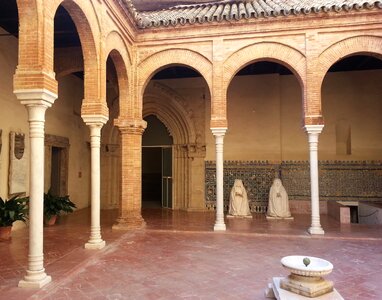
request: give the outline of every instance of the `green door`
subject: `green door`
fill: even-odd
[[[167,208],[172,208],[172,148],[170,147],[163,147],[162,150],[162,207]]]

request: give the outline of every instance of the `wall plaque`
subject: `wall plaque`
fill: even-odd
[[[10,151],[9,174],[9,193],[10,195],[18,193],[25,193],[27,188],[27,182],[28,162],[27,155],[26,151],[25,134],[22,133],[10,132]]]

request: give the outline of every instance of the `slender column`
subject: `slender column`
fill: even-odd
[[[216,197],[217,195],[216,204],[216,219],[214,227],[214,231],[226,231],[226,226],[224,220],[224,202],[223,195],[224,197],[223,190],[223,172],[224,166],[223,152],[224,136],[227,128],[211,128],[212,132],[215,137],[216,151]]]
[[[116,120],[115,125],[119,127],[121,135],[121,195],[119,209],[119,215],[112,229],[124,230],[139,229],[146,227],[146,224],[141,214],[142,200],[142,170],[141,166],[142,154],[142,135],[147,124],[144,120]]]
[[[319,192],[318,169],[318,139],[319,135],[322,131],[324,125],[306,125],[305,130],[308,135],[310,155],[310,168],[311,190],[311,227],[307,230],[311,234],[324,234],[324,230],[322,228],[320,223],[319,202]]]
[[[91,158],[91,225],[90,236],[89,240],[85,245],[85,249],[100,249],[105,246],[105,242],[101,237],[100,214],[100,185],[101,181],[100,176],[100,156],[101,136],[101,132],[102,126],[108,121],[107,117],[100,115],[84,115],[82,117],[85,123],[89,126],[90,130]]]
[[[19,281],[18,287],[35,288],[40,288],[51,281],[51,277],[45,273],[43,251],[43,205],[44,183],[44,138],[45,116],[46,109],[52,106],[57,95],[46,90],[40,89],[34,90],[19,90],[13,91],[24,106],[25,105],[28,112],[30,147],[30,156],[29,160],[30,166],[30,172],[29,179],[30,183],[29,200],[29,240],[28,263],[26,274],[23,280]]]

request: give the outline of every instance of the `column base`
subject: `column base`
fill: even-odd
[[[312,235],[323,235],[325,233],[323,229],[321,228],[323,227],[311,227],[308,229],[308,233]]]
[[[20,280],[18,284],[18,287],[23,288],[40,288],[46,285],[52,281],[52,278],[44,273],[40,275],[41,278],[40,278],[36,280],[28,280],[28,275],[26,275],[24,280]]]
[[[92,241],[87,242],[84,246],[85,249],[92,249],[97,250],[101,249],[105,247],[106,243],[104,240],[102,240],[98,242],[90,242]]]
[[[214,231],[226,231],[226,226],[223,222],[223,224],[215,224],[214,227]]]
[[[146,227],[146,223],[142,217],[140,216],[136,216],[132,217],[122,217],[118,218],[116,222],[112,227],[113,230],[131,230],[142,229]]]

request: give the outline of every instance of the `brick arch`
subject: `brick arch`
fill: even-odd
[[[108,116],[106,101],[105,97],[102,97],[100,67],[100,56],[99,43],[95,42],[100,40],[100,29],[98,19],[93,7],[91,1],[57,0],[54,4],[54,12],[56,12],[59,5],[62,5],[66,10],[72,19],[76,27],[81,42],[84,64],[84,100],[82,104],[82,114],[100,114]]]
[[[106,58],[113,50],[117,50],[120,54],[124,60],[124,64],[127,66],[131,66],[132,62],[132,56],[128,47],[120,33],[116,31],[113,31],[109,32],[106,38],[106,44],[105,48]]]
[[[261,42],[244,47],[232,54],[224,63],[224,83],[225,91],[227,92],[229,84],[237,72],[246,66],[257,61],[271,61],[279,63],[289,68],[299,80],[302,90],[305,86],[306,70],[306,60],[304,54],[294,48],[280,43],[270,42]]]
[[[355,36],[340,41],[330,46],[319,55],[319,69],[318,80],[321,87],[322,83],[325,76],[330,67],[338,61],[342,59],[352,55],[363,54],[377,57],[382,60],[382,37],[374,36]]]
[[[108,34],[106,41],[106,47],[105,51],[106,55],[106,60],[110,56],[114,64],[117,74],[118,85],[119,89],[120,113],[121,116],[128,116],[132,115],[133,105],[131,98],[129,94],[129,76],[129,70],[131,70],[131,56],[125,43],[122,38],[118,32],[113,31]]]
[[[212,82],[212,65],[211,61],[204,56],[197,52],[186,49],[170,49],[161,51],[154,54],[147,58],[138,65],[138,92],[139,98],[142,98],[145,88],[152,77],[157,71],[166,67],[173,65],[183,65],[191,68],[199,72],[204,78],[207,83],[210,92],[211,92]]]

